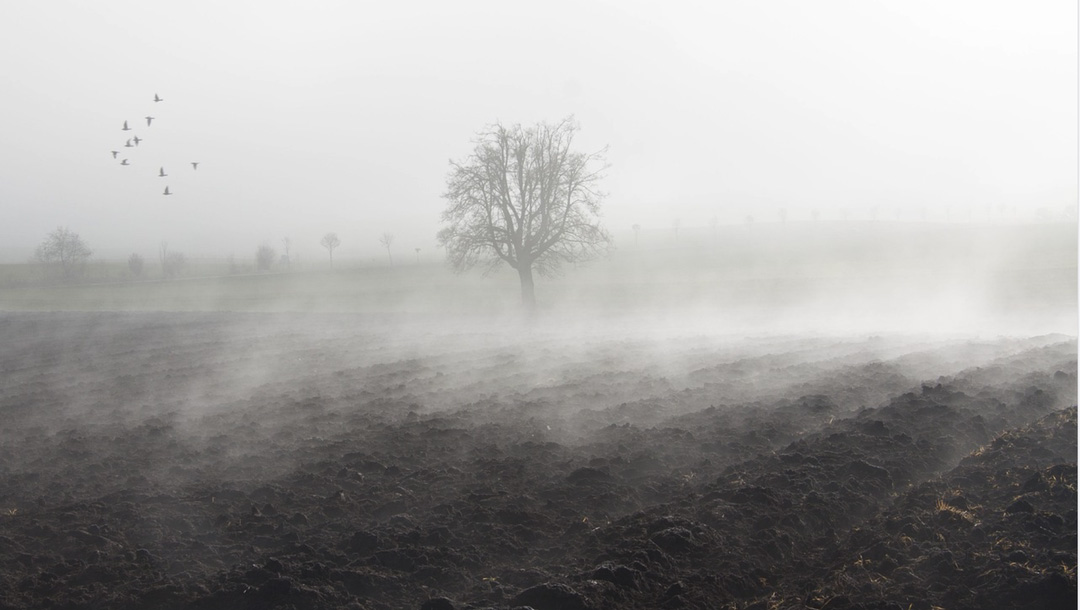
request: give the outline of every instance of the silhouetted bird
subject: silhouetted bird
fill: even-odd
[[[152,101],[157,102],[163,101],[163,98],[160,98],[155,92],[154,100]]]
[[[197,170],[197,165],[198,167],[199,162],[191,162],[193,169]]]
[[[126,131],[131,129],[130,128],[128,125],[127,121],[125,119],[122,129]]]
[[[112,154],[114,159],[118,157],[119,151],[110,151]]]
[[[128,159],[124,158],[126,159],[122,160],[120,164],[123,165],[129,165]]]
[[[142,139],[140,138],[136,135],[133,139],[134,142],[137,147],[139,144],[139,143]]]
[[[152,121],[155,117],[150,116],[146,116],[145,118],[147,122],[147,125],[150,126]]]
[[[170,187],[166,186],[163,194],[166,195],[170,195],[173,193],[170,193],[169,188]]]
[[[126,142],[125,147],[133,147],[132,142],[131,144],[131,139],[128,139]]]
[[[164,171],[163,167],[161,167],[159,171],[159,177],[166,177],[167,175]]]

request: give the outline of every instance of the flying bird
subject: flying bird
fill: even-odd
[[[163,194],[166,195],[170,195],[173,193],[170,193],[169,188],[170,187],[166,186]]]
[[[150,116],[146,116],[145,118],[147,122],[147,125],[150,126],[152,121],[155,117]]]
[[[154,100],[152,101],[157,102],[163,101],[163,98],[160,98],[155,92]]]
[[[130,130],[130,126],[129,128],[128,123],[125,119],[122,129],[122,130],[126,130],[124,131]]]
[[[136,135],[133,140],[136,146],[138,146],[140,141],[142,141],[143,140]]]
[[[166,177],[167,175],[164,171],[163,167],[161,167],[159,171],[159,177]]]
[[[133,147],[132,142],[131,144],[131,139],[128,139],[126,142],[125,147]]]
[[[191,162],[192,165],[194,170],[197,170],[197,165],[198,167],[199,162]]]
[[[118,157],[119,151],[109,151],[111,152],[114,159]]]
[[[121,161],[120,165],[125,165],[125,166],[129,165],[128,158],[127,160],[126,158]]]

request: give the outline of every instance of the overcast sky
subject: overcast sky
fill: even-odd
[[[342,237],[340,256],[375,256],[383,231],[396,234],[395,248],[433,251],[449,160],[467,156],[475,133],[489,123],[532,123],[575,115],[581,127],[577,142],[584,152],[609,146],[604,223],[618,236],[636,222],[647,228],[706,226],[712,217],[735,222],[750,214],[767,221],[783,206],[795,220],[817,207],[826,219],[843,207],[860,214],[876,204],[883,212],[931,210],[1016,206],[1022,215],[1043,206],[1057,211],[1077,201],[1077,2],[1070,0],[1027,2],[894,1],[542,2],[478,1],[428,2],[106,1],[0,3],[0,138],[0,245],[29,250],[59,224],[77,231],[102,255],[138,251],[150,257],[161,240],[190,255],[251,255],[259,243],[290,236],[302,254],[322,256],[317,239],[330,230]],[[136,149],[123,146],[132,134],[144,139]]]

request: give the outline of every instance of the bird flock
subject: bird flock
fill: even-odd
[[[131,137],[127,138],[122,148],[137,149],[145,139],[140,137],[136,134],[132,133]],[[113,160],[119,159],[119,165],[124,166],[133,166],[126,152],[122,158],[120,150],[110,150]],[[149,131],[157,117],[148,115],[144,117],[146,123],[146,127]],[[129,121],[125,119],[122,126],[121,131],[127,132],[134,132],[134,128],[129,125]],[[157,176],[161,178],[167,178],[170,174],[167,173],[164,166],[160,166],[158,171]],[[166,101],[155,92],[153,100],[155,104]],[[167,183],[162,194],[167,196],[173,194]],[[198,169],[199,162],[190,162],[193,171]]]

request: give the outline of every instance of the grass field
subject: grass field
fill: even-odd
[[[1068,224],[1009,226],[855,224],[816,226],[723,227],[716,233],[687,234],[680,240],[622,244],[607,257],[586,265],[567,267],[561,276],[536,281],[541,314],[561,320],[581,313],[608,318],[643,316],[683,324],[723,324],[729,327],[791,332],[852,327],[884,331],[898,329],[1075,333],[1077,304],[1077,245],[1075,227]],[[475,272],[455,274],[440,264],[406,264],[380,267],[340,261],[335,270],[318,269],[230,274],[228,262],[199,261],[189,265],[180,279],[125,280],[122,262],[91,262],[100,281],[47,285],[35,284],[32,265],[7,266],[0,271],[0,310],[354,312],[380,314],[471,315],[517,314],[520,294],[516,274],[506,267],[486,278]]]

